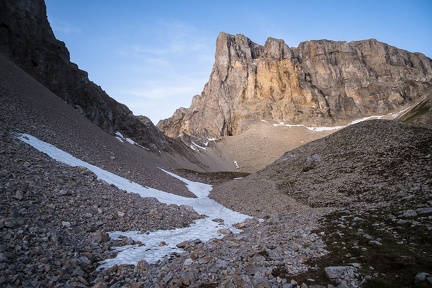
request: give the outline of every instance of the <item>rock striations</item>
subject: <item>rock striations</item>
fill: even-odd
[[[158,123],[158,127],[169,136],[180,137],[183,133],[196,136],[215,136],[234,135],[246,130],[250,121],[263,120],[285,121],[294,124],[300,123],[314,126],[344,124],[351,120],[377,114],[385,114],[398,110],[410,103],[419,101],[426,89],[432,86],[432,60],[419,53],[411,53],[380,42],[374,39],[351,42],[321,40],[303,42],[296,48],[290,48],[282,40],[268,38],[264,46],[259,45],[242,35],[231,35],[221,32],[216,41],[215,63],[209,80],[201,94],[194,97],[190,108],[179,108],[172,117]]]
[[[6,0],[0,2],[0,51],[9,57],[29,74],[105,131],[113,135],[117,131],[121,131],[123,135],[132,138],[144,146],[156,151],[165,147],[168,140],[150,121],[141,121],[124,105],[119,103],[113,99],[99,86],[89,80],[87,72],[79,69],[77,65],[71,62],[69,52],[63,42],[56,39],[51,28],[46,15],[46,7],[43,0],[31,1],[17,0]]]

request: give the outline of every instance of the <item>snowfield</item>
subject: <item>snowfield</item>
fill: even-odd
[[[187,205],[191,206],[196,212],[208,216],[197,221],[189,227],[172,230],[161,230],[153,232],[142,233],[138,231],[132,231],[124,232],[114,231],[109,233],[110,237],[117,239],[121,236],[129,237],[137,241],[141,241],[144,245],[140,246],[134,245],[124,246],[116,248],[119,252],[116,258],[106,260],[101,262],[99,269],[110,267],[117,264],[136,264],[143,259],[150,263],[154,263],[173,252],[181,253],[183,250],[175,246],[184,241],[200,239],[203,243],[213,238],[221,238],[225,235],[219,232],[223,229],[228,229],[235,233],[241,232],[232,225],[241,222],[250,217],[249,216],[236,212],[225,207],[208,197],[213,186],[207,184],[190,181],[170,172],[160,169],[164,172],[184,182],[188,189],[198,197],[196,198],[189,198],[176,195],[152,188],[143,186],[93,165],[81,160],[62,150],[54,146],[28,134],[18,134],[18,139],[30,145],[41,152],[58,161],[71,166],[83,166],[95,173],[99,179],[104,181],[130,193],[136,193],[143,197],[155,197],[161,202],[166,204]],[[159,245],[164,241],[167,245]],[[219,221],[212,221],[217,218]]]
[[[307,126],[300,124],[286,124],[283,122],[279,122],[279,124],[273,124],[274,127],[282,126],[291,127],[303,127],[311,131],[318,132],[326,131],[339,130],[346,127],[350,125],[356,124],[365,121],[375,119],[380,119],[384,117],[385,116],[382,115],[378,116],[370,116],[359,119],[354,120],[347,125],[345,126],[332,126],[324,127],[326,126],[318,127],[313,127]]]

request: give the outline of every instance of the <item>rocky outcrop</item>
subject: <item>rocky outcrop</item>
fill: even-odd
[[[79,69],[77,65],[71,62],[69,53],[64,42],[56,40],[46,16],[46,7],[43,0],[6,0],[0,2],[0,51],[6,55],[33,77],[106,132],[113,134],[117,131],[154,151],[161,149],[166,146],[168,139],[149,121],[141,121],[124,105],[114,100],[99,86],[89,80],[87,72]]]
[[[197,136],[213,136],[234,135],[246,129],[250,121],[263,120],[285,121],[293,124],[300,123],[313,126],[345,124],[351,120],[375,114],[384,114],[398,110],[403,106],[420,99],[426,89],[432,86],[432,60],[419,53],[411,53],[388,45],[373,39],[362,41],[348,42],[322,40],[302,42],[297,48],[290,48],[282,40],[268,38],[264,46],[259,45],[242,35],[231,35],[221,32],[217,39],[215,61],[210,78],[201,95],[194,96],[190,109],[179,108],[171,118],[159,122],[157,126],[169,136],[178,137],[184,133]]]

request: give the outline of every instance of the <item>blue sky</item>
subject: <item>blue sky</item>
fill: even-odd
[[[193,96],[200,94],[209,78],[214,61],[215,41],[219,33],[241,34],[262,45],[268,37],[283,39],[288,46],[296,48],[301,41],[324,39],[350,41],[372,38],[412,52],[420,52],[432,58],[432,0],[395,0],[335,1],[325,0],[293,1],[287,0],[269,1],[224,1],[187,0],[181,1],[129,0],[125,1],[103,0],[46,0],[48,18],[56,37],[66,43],[71,55],[71,60],[88,73],[91,80],[102,87],[111,97],[126,105],[137,115],[146,115],[156,124],[159,120],[170,117],[178,107],[189,107]]]

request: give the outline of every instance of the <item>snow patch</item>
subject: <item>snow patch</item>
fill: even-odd
[[[237,169],[241,169],[240,168],[237,161],[235,160],[234,159],[234,163]]]
[[[143,259],[150,263],[154,263],[173,252],[180,252],[184,251],[176,247],[178,243],[199,238],[203,242],[207,241],[213,238],[221,238],[225,235],[216,232],[221,229],[228,229],[235,233],[240,232],[233,225],[241,222],[250,217],[229,209],[216,202],[208,197],[213,186],[188,180],[168,171],[161,169],[164,172],[184,182],[190,191],[195,194],[198,198],[190,198],[179,196],[152,188],[142,186],[136,183],[81,160],[62,150],[54,146],[28,134],[17,134],[17,138],[54,159],[62,163],[72,166],[83,166],[95,173],[98,178],[121,189],[131,193],[136,193],[143,197],[155,197],[161,202],[166,204],[187,205],[191,206],[196,212],[207,216],[206,218],[198,220],[189,227],[170,230],[161,230],[144,234],[138,231],[131,231],[125,232],[115,231],[109,233],[111,238],[115,239],[122,235],[143,243],[143,246],[131,245],[116,248],[119,252],[116,258],[103,260],[98,269],[107,268],[115,265],[126,264],[137,264],[139,260]],[[219,218],[224,220],[218,223],[211,220]],[[167,245],[159,246],[163,240]]]
[[[193,145],[189,145],[189,146],[192,150],[197,151],[197,150]]]
[[[136,142],[129,138],[125,138],[126,142],[127,142],[133,145],[138,145],[139,146]]]
[[[212,137],[210,138],[205,139],[208,140],[203,144],[207,147],[209,143],[210,142],[216,141],[219,139]]]
[[[185,183],[188,188],[188,190],[195,194],[198,198],[204,198],[208,197],[210,192],[212,189],[212,185],[207,184],[198,182],[191,181],[161,168],[158,168],[173,177],[176,178]]]
[[[376,119],[380,119],[385,116],[380,115],[382,116],[370,116],[359,119],[354,120],[347,125],[343,126],[332,126],[314,127],[308,126],[301,124],[285,124],[284,122],[280,122],[277,124],[273,124],[274,127],[282,126],[289,127],[303,127],[311,131],[318,132],[326,131],[337,130],[344,128],[348,126],[362,122],[368,120]]]
[[[193,141],[191,141],[192,144],[197,147],[203,150],[206,150],[206,147],[203,147],[197,144]]]
[[[129,138],[125,137],[119,132],[117,131],[115,134],[117,139],[122,142],[126,142],[125,141],[133,145],[135,145],[139,147],[148,151],[150,151],[151,150],[137,143],[133,140]]]

